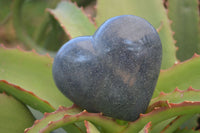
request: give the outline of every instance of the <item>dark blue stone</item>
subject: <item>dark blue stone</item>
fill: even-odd
[[[131,121],[137,119],[140,113],[144,113],[147,108],[155,87],[159,73],[161,64],[162,50],[161,42],[158,34],[154,28],[145,20],[139,17],[130,15],[121,15],[107,20],[96,32],[93,36],[89,36],[79,37],[71,40],[62,46],[62,47],[58,52],[55,58],[53,66],[53,74],[56,85],[61,91],[64,94],[76,104],[90,112],[101,112],[105,115],[120,119]]]

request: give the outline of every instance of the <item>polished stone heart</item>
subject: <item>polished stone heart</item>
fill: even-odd
[[[144,113],[147,108],[155,87],[159,73],[161,64],[162,50],[161,42],[158,34],[151,24],[146,21],[146,20],[136,16],[128,15],[121,15],[107,20],[96,32],[93,36],[78,37],[69,41],[61,47],[56,56],[53,65],[53,74],[56,85],[61,91],[65,95],[74,102],[74,103],[90,112],[101,112],[105,115],[120,119],[131,121],[137,119],[140,113]]]

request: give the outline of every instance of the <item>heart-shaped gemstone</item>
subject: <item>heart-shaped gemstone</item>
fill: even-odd
[[[53,67],[53,74],[56,85],[61,91],[65,95],[74,102],[74,103],[90,112],[101,112],[105,115],[120,119],[131,121],[137,119],[140,113],[144,113],[147,108],[155,87],[159,73],[161,64],[162,50],[161,42],[158,34],[151,24],[144,19],[133,15],[121,15],[107,20],[96,32],[93,36],[88,36],[78,37],[71,40],[64,44],[58,52],[54,60]]]

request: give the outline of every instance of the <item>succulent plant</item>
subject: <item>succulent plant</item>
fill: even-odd
[[[23,16],[27,14],[30,16],[31,12],[35,7],[31,9],[31,1],[19,0],[9,2],[0,1],[1,10],[7,15],[0,15],[1,24],[0,27],[4,29],[14,28],[17,38],[13,34],[12,30],[6,30],[5,35],[12,35],[12,37],[6,36],[7,40],[12,39],[13,43],[17,39],[19,44],[23,44],[23,50],[20,46],[11,49],[5,44],[0,45],[0,128],[4,133],[19,132],[34,133],[39,132],[44,133],[48,132],[89,133],[126,133],[149,132],[158,133],[163,132],[188,133],[199,132],[200,127],[198,122],[200,110],[200,72],[199,39],[199,21],[198,10],[199,1],[189,0],[167,0],[163,1],[157,0],[148,1],[144,0],[129,0],[125,1],[115,0],[97,0],[96,11],[95,18],[87,16],[84,12],[85,7],[80,9],[76,4],[69,1],[55,1],[52,3],[48,1],[37,1],[36,3],[41,9],[46,11],[42,17],[38,17],[34,27],[34,20],[24,21]],[[143,18],[150,22],[157,30],[162,44],[162,61],[161,68],[156,87],[153,83],[149,85],[155,89],[151,100],[145,112],[141,112],[139,118],[128,122],[107,116],[102,113],[95,113],[79,107],[61,93],[54,83],[52,71],[53,58],[60,47],[64,42],[68,41],[67,44],[77,41],[76,37],[82,40],[88,37],[78,37],[81,36],[97,36],[96,29],[105,21],[109,18],[127,14],[135,15]],[[5,38],[0,35],[0,41],[6,43]],[[139,104],[149,102],[140,100]],[[83,102],[90,103],[87,99],[83,99]],[[1,6],[8,3],[13,6]],[[150,96],[143,95],[143,100]],[[38,29],[36,27],[40,21],[41,24]],[[22,10],[22,6],[29,11]],[[115,110],[123,114],[121,110]],[[105,61],[111,60],[106,57]],[[99,85],[94,87],[102,88]],[[110,56],[111,59],[116,56]],[[47,51],[49,54],[44,55]],[[35,49],[30,51],[27,49]],[[115,117],[115,113],[111,116]],[[115,64],[114,67],[119,67]]]

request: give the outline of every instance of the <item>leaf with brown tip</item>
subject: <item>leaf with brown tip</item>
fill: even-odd
[[[150,133],[150,129],[152,125],[151,126],[151,122],[148,122],[144,127],[139,133]]]
[[[71,38],[74,38],[80,36],[92,35],[96,30],[95,26],[94,25],[84,13],[84,12],[73,3],[68,1],[63,1],[61,2],[60,2],[56,8],[57,9],[49,9],[47,10],[50,14],[54,16],[54,17],[60,24],[64,30],[67,35]]]
[[[87,128],[87,133],[100,133],[98,129],[91,123],[90,122],[85,120],[84,122],[85,124],[86,130]]]

